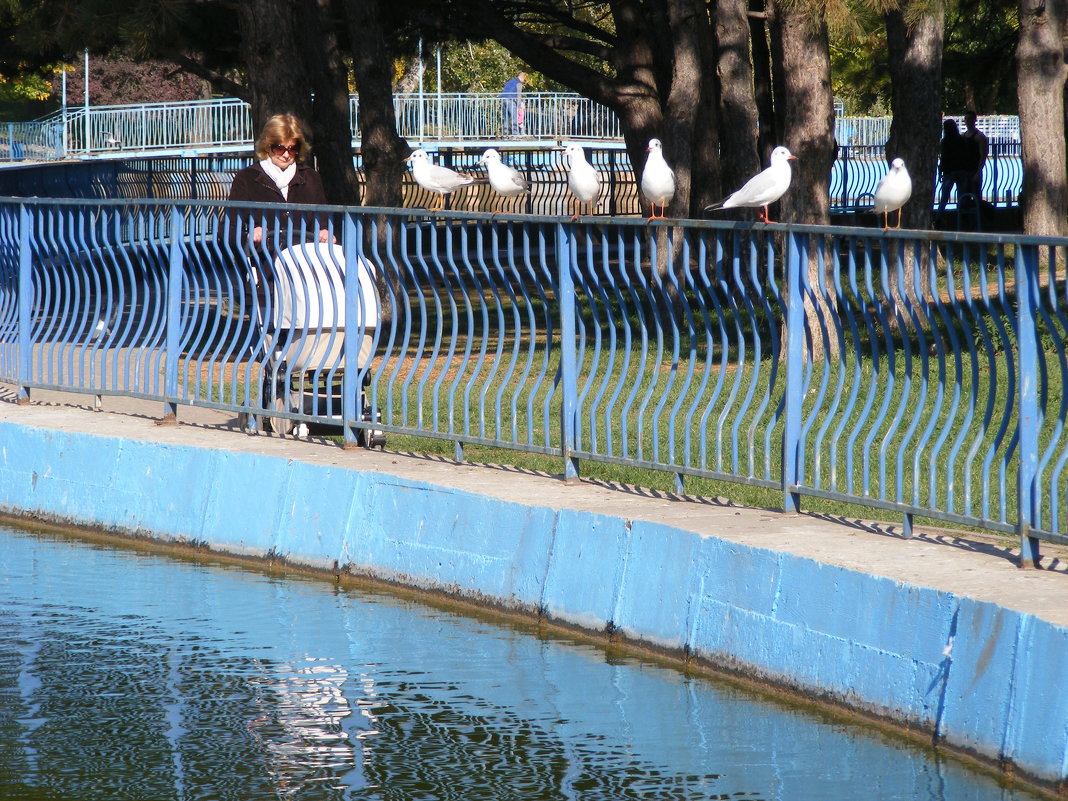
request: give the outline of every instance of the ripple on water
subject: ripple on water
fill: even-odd
[[[90,801],[125,799],[239,801],[270,798],[387,800],[580,799],[587,801],[714,799],[989,801],[1026,798],[928,752],[637,659],[610,657],[589,644],[533,637],[521,629],[459,616],[382,594],[340,591],[326,582],[270,577],[232,567],[205,565],[0,528],[0,799]]]

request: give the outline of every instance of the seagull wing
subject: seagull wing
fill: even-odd
[[[880,180],[874,195],[874,212],[883,213],[896,210],[904,205],[911,196],[911,178],[905,170],[895,171],[890,172]]]
[[[458,173],[448,168],[438,165],[429,165],[428,178],[431,183],[445,191],[450,191],[466,184],[472,183],[473,179],[469,176]]]
[[[505,174],[507,179],[506,183],[510,185],[520,192],[526,192],[529,188],[529,184],[525,177],[519,172],[513,168],[505,166],[507,171]]]
[[[788,166],[786,171],[774,167],[770,167],[751,178],[745,185],[730,196],[722,204],[722,208],[765,206],[779,199],[789,186],[791,177]]]

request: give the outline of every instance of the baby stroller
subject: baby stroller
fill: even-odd
[[[265,337],[266,358],[261,386],[261,402],[268,415],[268,424],[273,432],[286,435],[294,431],[297,422],[288,417],[270,416],[271,411],[297,413],[316,418],[313,424],[342,427],[342,387],[346,325],[355,323],[360,344],[356,364],[348,363],[348,369],[366,370],[374,351],[374,333],[380,321],[380,306],[375,287],[373,265],[361,257],[358,267],[357,321],[346,321],[344,277],[346,267],[343,248],[325,243],[303,243],[284,249],[273,262],[273,282],[268,286],[266,308],[268,319]],[[357,443],[368,447],[385,447],[385,433],[369,427],[357,429]],[[370,373],[365,371],[359,398],[362,420],[369,423],[380,421],[380,413],[368,406],[364,390],[369,383]]]

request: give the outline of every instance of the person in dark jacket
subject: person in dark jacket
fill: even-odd
[[[303,163],[310,151],[300,121],[291,114],[279,114],[270,118],[265,125],[255,146],[256,162],[235,174],[228,199],[234,201],[320,205],[327,203],[321,178],[315,169]],[[253,224],[252,229],[252,242],[259,243],[264,239],[263,225]],[[318,240],[325,243],[332,237],[324,226],[318,233]],[[290,212],[281,212],[277,221],[282,228],[290,216]],[[315,217],[305,217],[306,224],[312,232],[315,227]],[[293,218],[294,236],[298,235],[301,218]],[[252,218],[263,222],[262,212],[254,212]]]
[[[955,186],[959,202],[961,194],[965,193],[969,175],[969,169],[971,145],[960,133],[956,120],[948,119],[943,122],[943,136],[941,142],[938,168],[941,178],[941,191],[937,211],[934,217],[936,224],[940,221],[952,191]]]

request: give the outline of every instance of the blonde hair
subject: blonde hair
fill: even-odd
[[[281,144],[292,140],[298,145],[298,151],[294,160],[302,162],[311,150],[304,136],[303,128],[298,118],[290,114],[279,114],[271,117],[264,126],[255,146],[256,157],[262,160],[270,157],[270,147],[275,144]]]

